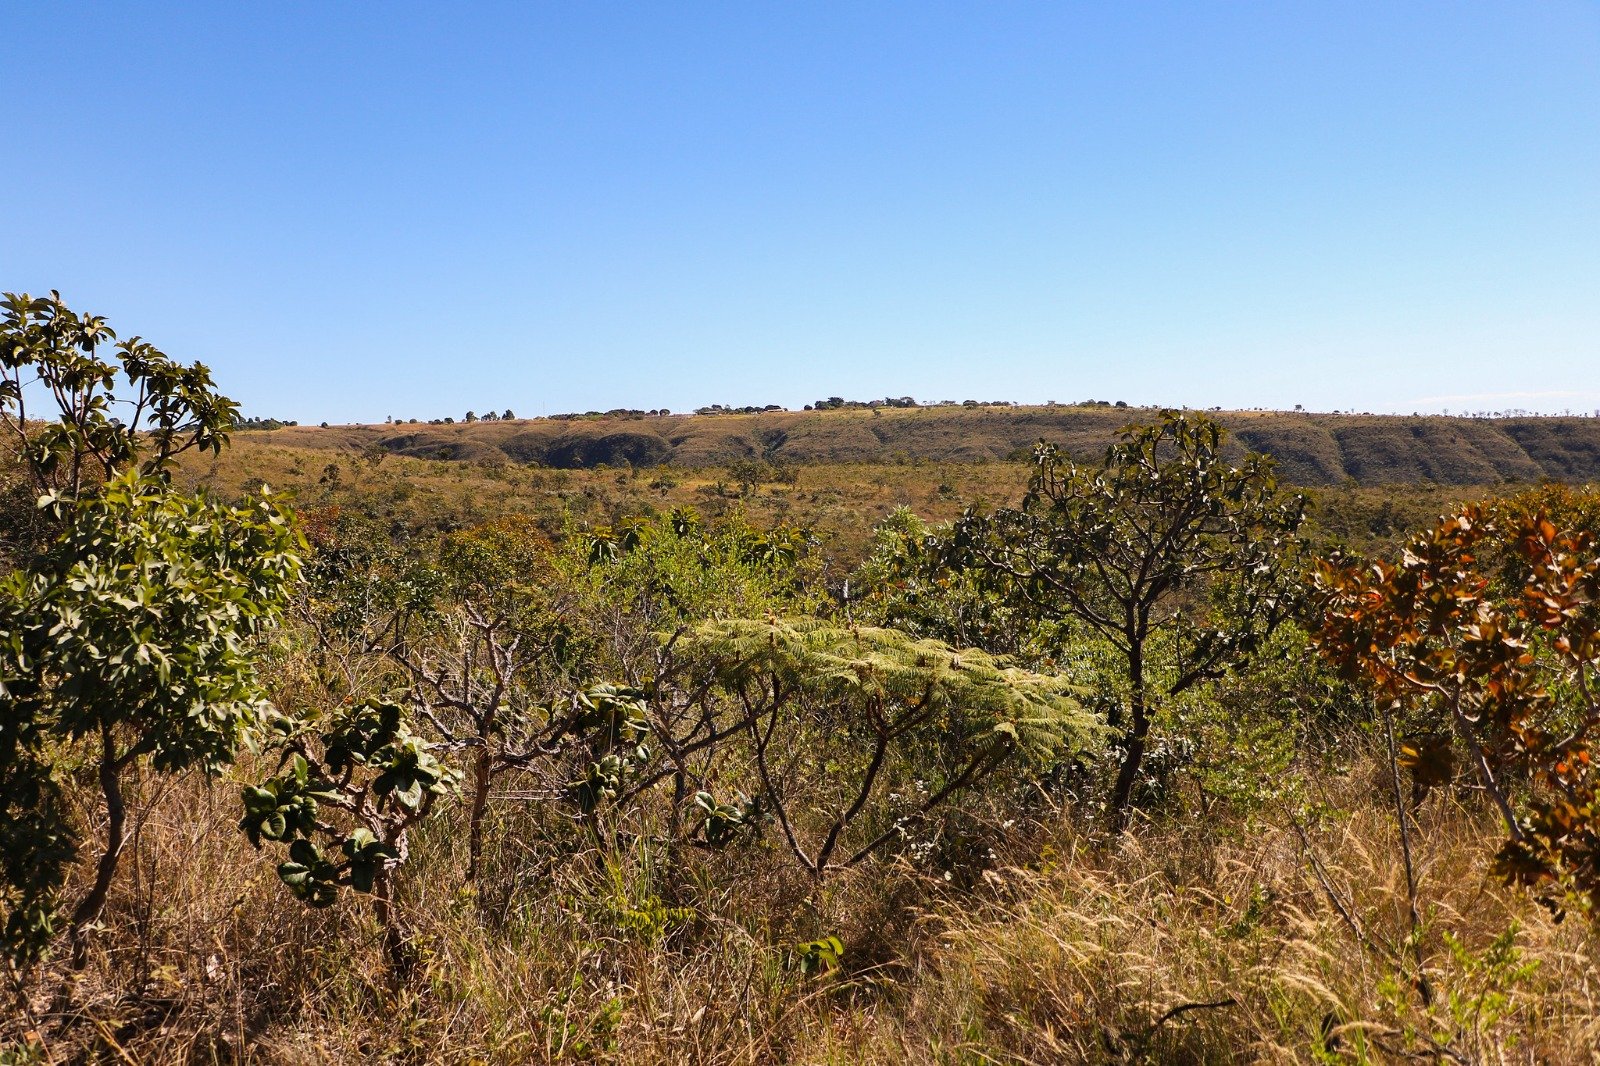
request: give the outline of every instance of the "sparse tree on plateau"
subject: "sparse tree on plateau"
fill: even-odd
[[[975,571],[1040,621],[1070,621],[1096,632],[1114,647],[1126,679],[1127,702],[1109,709],[1108,724],[1119,734],[1120,764],[1110,803],[1115,827],[1125,825],[1155,712],[1162,702],[1243,663],[1290,613],[1294,598],[1287,581],[1305,508],[1301,496],[1280,493],[1270,460],[1251,453],[1235,464],[1223,458],[1223,429],[1203,416],[1166,412],[1158,424],[1126,427],[1097,466],[1076,466],[1042,441],[1034,453],[1035,472],[1021,506],[984,516],[971,512],[958,521],[944,550],[945,564]],[[1177,669],[1156,687],[1150,654],[1158,639],[1167,647]]]

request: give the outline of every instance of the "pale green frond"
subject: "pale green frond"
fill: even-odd
[[[1090,747],[1103,729],[1078,700],[1081,691],[1064,677],[1035,673],[1012,665],[1003,658],[974,649],[957,649],[934,639],[918,639],[896,629],[839,625],[824,620],[771,618],[764,620],[737,619],[706,622],[696,627],[678,644],[684,652],[710,659],[730,678],[772,677],[821,697],[842,700],[877,699],[900,705],[931,705],[940,712],[955,712],[968,724],[968,738],[976,743],[999,742],[1031,761],[1044,761],[1065,751]]]

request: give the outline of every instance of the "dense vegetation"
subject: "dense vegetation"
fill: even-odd
[[[566,471],[299,447],[322,429],[249,432],[200,366],[184,366],[51,298],[7,297],[0,334],[0,424],[11,442],[0,527],[0,934],[6,978],[0,1061],[529,1062],[1583,1061],[1600,1038],[1594,974],[1600,870],[1592,732],[1600,720],[1600,494],[1568,487],[1299,491],[1205,416],[1144,411],[1097,453],[1052,443],[987,466],[797,464],[776,454],[736,456],[723,469]]]

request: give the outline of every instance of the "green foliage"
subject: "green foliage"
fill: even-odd
[[[1516,1008],[1515,995],[1538,972],[1539,961],[1525,959],[1516,942],[1521,927],[1514,920],[1480,952],[1475,953],[1458,937],[1446,932],[1444,938],[1447,949],[1465,981],[1449,990],[1445,1003],[1454,1033],[1467,1032],[1478,1038],[1492,1030]]]
[[[728,477],[738,484],[742,495],[749,496],[763,483],[776,483],[794,485],[798,480],[798,471],[794,465],[751,458],[739,458],[728,465]]]
[[[794,951],[795,963],[800,972],[808,976],[832,972],[841,965],[845,951],[844,944],[838,937],[830,935],[817,940],[796,944]]]
[[[616,856],[608,858],[596,898],[586,902],[595,921],[602,927],[633,941],[659,949],[669,934],[692,923],[698,916],[694,906],[673,906],[662,899],[648,877],[637,876],[651,869],[647,860],[642,870],[628,871]]]
[[[173,493],[157,479],[122,474],[70,512],[69,528],[32,571],[15,571],[0,584],[0,734],[12,750],[4,763],[0,834],[8,843],[8,924],[21,924],[11,944],[25,956],[38,953],[52,926],[45,914],[76,847],[57,817],[50,742],[97,736],[102,747],[102,785],[114,791],[116,775],[141,758],[163,772],[198,767],[211,774],[228,764],[264,721],[266,705],[252,644],[280,619],[299,569],[300,539],[286,514],[269,500],[237,509]]]
[[[1193,784],[1203,817],[1220,822],[1216,806],[1226,804],[1238,817],[1225,820],[1248,828],[1293,802],[1301,779],[1291,771],[1297,758],[1307,749],[1320,698],[1329,684],[1303,630],[1290,624],[1273,633],[1249,668],[1195,688],[1171,702],[1157,725],[1161,735],[1190,746],[1180,769]]]
[[[712,712],[721,707],[725,716],[700,719],[712,735],[743,736],[758,798],[736,807],[716,803],[709,793],[695,800],[703,815],[697,832],[716,847],[770,810],[794,858],[814,876],[859,863],[897,839],[932,811],[1009,761],[1038,768],[1099,738],[1099,727],[1077,703],[1074,686],[1063,678],[1032,673],[982,651],[957,649],[890,629],[839,626],[817,619],[708,620],[671,639],[676,653],[694,664],[688,685]],[[800,825],[817,820],[806,815],[822,815],[820,837],[809,843]]]
[[[741,793],[735,803],[718,802],[710,792],[701,791],[694,796],[694,805],[703,815],[695,833],[711,848],[720,849],[733,842],[744,831],[759,824],[764,814],[764,809],[759,796],[752,798]]]
[[[40,495],[72,501],[94,485],[135,467],[143,475],[161,474],[178,454],[194,449],[220,453],[237,418],[237,404],[215,392],[209,371],[202,364],[180,365],[138,337],[119,342],[104,318],[72,312],[53,291],[48,298],[6,293],[0,303],[0,423],[15,436],[18,451]],[[58,408],[53,419],[28,414],[27,400],[38,389]],[[100,357],[101,348],[115,343],[115,362]],[[117,395],[123,384],[133,395]]]
[[[318,631],[333,644],[361,647],[376,641],[397,615],[428,611],[446,582],[437,568],[422,565],[381,524],[356,511],[333,507],[305,513],[303,520],[311,551],[307,560],[302,607]]]
[[[1300,496],[1280,493],[1269,459],[1250,453],[1236,466],[1224,456],[1221,426],[1203,417],[1164,411],[1160,423],[1125,428],[1097,467],[1082,467],[1063,461],[1055,448],[1042,442],[1035,452],[1035,472],[1021,507],[983,515],[970,510],[930,552],[935,566],[974,572],[1005,600],[1028,609],[1039,621],[1069,621],[1096,632],[1122,656],[1127,684],[1127,705],[1110,707],[1109,724],[1120,731],[1121,766],[1111,804],[1119,823],[1132,803],[1155,707],[1192,687],[1217,678],[1246,661],[1298,605],[1295,561],[1305,504]],[[1177,668],[1170,682],[1155,690],[1146,663],[1152,640],[1165,640]]]
[[[328,789],[312,789],[309,766],[304,757],[297,755],[292,759],[289,771],[258,786],[247,786],[243,792],[245,813],[239,824],[252,845],[259,848],[263,840],[278,841],[291,841],[299,837],[309,837],[317,828],[318,799],[331,800],[337,797]]]
[[[759,529],[737,514],[708,522],[686,507],[667,514],[626,520],[614,526],[572,532],[554,557],[558,583],[570,608],[564,617],[570,634],[568,668],[574,680],[616,676],[635,682],[658,673],[658,633],[670,633],[710,618],[760,617],[768,613],[805,613],[819,608],[826,599],[819,576],[821,561],[811,549],[815,539],[804,531],[787,526]]]
[[[934,639],[919,640],[897,630],[868,627],[844,627],[814,619],[735,620],[704,622],[685,638],[683,650],[718,662],[722,678],[733,686],[775,679],[781,692],[792,688],[821,703],[914,709],[918,724],[936,722],[941,731],[987,750],[1012,753],[1039,764],[1097,735],[1097,727],[1078,705],[1076,687],[1064,678],[1033,673],[1007,664],[1003,659],[975,649],[955,649]]]
[[[241,509],[171,493],[161,483],[124,475],[74,512],[71,526],[33,573],[14,573],[0,589],[8,616],[8,658],[20,676],[6,684],[12,713],[35,719],[48,715],[52,731],[74,738],[103,730],[128,729],[134,746],[162,771],[198,765],[212,772],[224,765],[261,720],[264,702],[248,641],[279,620],[299,570],[299,538],[286,514],[268,499]]]
[[[460,776],[437,760],[433,746],[412,732],[398,703],[370,701],[337,711],[326,729],[314,736],[303,723],[281,719],[283,766],[278,775],[242,791],[243,814],[238,826],[257,849],[265,842],[288,844],[288,859],[278,866],[279,877],[292,894],[313,907],[334,903],[339,885],[370,895],[384,885],[391,870],[405,860],[407,829],[430,813],[436,798],[454,793]],[[341,812],[337,821],[326,820],[329,812]]]
[[[79,838],[67,818],[60,787],[37,723],[12,718],[8,709],[0,729],[0,913],[5,919],[0,931],[0,957],[22,966],[43,954],[56,934],[58,909],[66,872],[79,854]]]
[[[1379,984],[1379,1006],[1394,1021],[1404,1049],[1415,1054],[1465,1061],[1481,1061],[1492,1054],[1503,1054],[1512,1044],[1503,1025],[1521,1010],[1529,987],[1541,966],[1538,960],[1528,960],[1516,943],[1522,927],[1514,920],[1476,952],[1460,937],[1446,930],[1441,936],[1450,960],[1453,979],[1440,998],[1419,1011],[1412,1005],[1409,982],[1400,974],[1390,975]]]
[[[851,578],[847,610],[859,621],[903,630],[914,635],[1034,661],[1045,659],[1057,646],[1055,625],[1006,594],[979,569],[947,566],[946,557],[950,528],[931,526],[904,506],[893,511],[874,531],[867,558]]]
[[[581,741],[592,756],[581,777],[569,785],[568,795],[584,815],[590,815],[619,796],[628,782],[651,760],[651,750],[642,741],[649,731],[644,693],[638,690],[603,684],[574,692],[567,703],[568,712],[563,720],[562,731]]]
[[[547,1061],[583,1061],[602,1060],[616,1048],[616,1032],[622,1022],[623,1000],[615,995],[606,998],[597,1014],[582,1017],[577,1006],[585,986],[584,974],[575,970],[565,988],[558,987],[553,995],[552,1001],[543,1006],[539,1014]]]

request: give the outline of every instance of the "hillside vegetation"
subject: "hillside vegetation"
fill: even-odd
[[[247,432],[202,365],[184,365],[51,297],[0,302],[0,717],[0,1063],[769,1064],[1595,1062],[1600,1014],[1600,492],[1564,484],[1295,488],[1203,414],[1149,413],[1081,463],[1048,446],[1031,461],[794,462],[740,457],[721,465],[550,469],[491,452],[468,462],[390,454],[380,429]],[[21,418],[22,384],[36,376],[59,409]],[[867,431],[896,416],[846,413],[814,425]]]
[[[909,461],[960,462],[1005,459],[1045,438],[1079,458],[1099,455],[1122,425],[1154,417],[1155,410],[1094,407],[1010,407],[990,406],[862,409],[746,414],[609,416],[481,422],[449,425],[420,424],[287,428],[250,434],[287,447],[370,449],[420,458],[463,460],[499,459],[566,469],[610,465],[701,467],[755,458],[800,464]],[[1231,434],[1231,456],[1250,449],[1276,458],[1283,480],[1300,485],[1433,483],[1455,485],[1530,483],[1543,478],[1584,481],[1600,478],[1600,419],[1575,417],[1470,418],[1228,411],[1214,415]]]
[[[816,551],[836,567],[854,566],[869,548],[874,529],[902,507],[931,522],[950,522],[970,506],[982,509],[1015,503],[1024,492],[1032,469],[1029,461],[811,463],[787,468],[746,460],[730,466],[556,469],[518,464],[497,456],[470,461],[416,458],[381,451],[288,446],[286,434],[241,433],[221,456],[183,457],[176,477],[181,485],[235,500],[266,484],[304,513],[352,510],[381,521],[393,535],[427,535],[508,519],[525,520],[554,539],[576,530],[689,507],[710,518],[738,514],[762,526],[785,523],[809,529],[820,541]],[[1400,537],[1461,500],[1512,491],[1515,486],[1396,485],[1363,486],[1346,483],[1308,488],[1316,542],[1321,546],[1350,545],[1365,550],[1392,547]],[[341,430],[312,430],[332,436]]]

